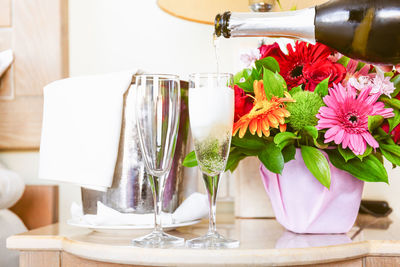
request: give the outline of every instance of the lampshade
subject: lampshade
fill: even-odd
[[[250,12],[249,4],[249,0],[158,0],[157,2],[159,7],[166,12],[174,16],[184,19],[196,22],[213,25],[216,14],[226,12],[224,11],[241,12]],[[273,11],[281,11],[293,9],[300,9],[320,4],[328,0],[280,0],[281,6],[278,5],[276,0],[272,10]],[[262,0],[250,0],[250,2],[262,2]]]
[[[159,7],[166,12],[174,16],[184,19],[196,22],[207,24],[214,24],[214,19],[216,14],[226,12],[224,11],[245,12],[249,12],[249,0],[158,0],[157,2]]]

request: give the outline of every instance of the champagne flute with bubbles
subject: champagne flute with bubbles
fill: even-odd
[[[136,76],[135,101],[135,109],[136,121],[140,144],[153,194],[155,218],[155,226],[153,232],[146,236],[135,239],[132,241],[135,246],[146,247],[169,247],[184,245],[184,239],[164,233],[162,229],[161,218],[162,203],[165,184],[171,167],[175,151],[175,145],[177,140],[180,112],[180,84],[179,77],[174,75],[157,75],[146,74]]]
[[[233,78],[232,74],[216,73],[206,73],[204,74],[191,74],[189,80],[189,115],[192,135],[193,137],[196,157],[202,174],[208,196],[209,204],[209,227],[208,232],[204,236],[187,241],[187,246],[193,248],[234,248],[239,246],[239,241],[225,238],[216,231],[216,200],[220,178],[225,169],[229,153],[234,116],[234,101]]]

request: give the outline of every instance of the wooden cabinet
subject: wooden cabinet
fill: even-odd
[[[237,249],[209,250],[205,249],[173,248],[169,249],[139,248],[130,245],[133,238],[140,236],[144,232],[98,232],[67,225],[63,223],[50,225],[7,238],[7,248],[20,251],[20,266],[40,267],[89,266],[120,267],[131,266],[242,266],[304,266],[327,267],[383,267],[400,266],[400,220],[394,217],[390,217],[390,225],[383,227],[371,216],[367,227],[355,225],[346,236],[344,235],[296,235],[292,234],[288,238],[287,233],[277,221],[272,219],[233,219],[232,214],[218,214],[218,227],[220,232],[228,237],[240,240],[241,246]],[[208,221],[205,220],[198,224],[176,229],[173,234],[188,239],[205,233]]]
[[[367,267],[387,267],[400,266],[400,257],[393,257],[379,256],[375,256],[373,257],[368,257],[365,259],[365,263],[364,266]]]
[[[42,90],[45,85],[55,80],[68,76],[68,0],[0,0],[0,51],[11,48],[14,53],[15,60],[12,66],[0,80],[0,149],[38,149],[40,142],[43,97]]]
[[[20,255],[20,267],[66,267],[70,266],[91,267],[137,267],[143,265],[134,265],[100,262],[82,258],[65,252],[55,251],[22,251]],[[372,256],[362,258],[345,260],[336,262],[316,264],[311,264],[311,266],[318,267],[391,267],[400,265],[400,257],[386,257]],[[194,267],[196,264],[194,261],[193,263]],[[300,265],[304,267],[308,265]]]
[[[85,267],[139,267],[139,265],[130,265],[111,263],[102,262],[85,259],[78,257],[68,253],[56,251],[23,251],[20,255],[20,267],[70,267],[74,266]]]

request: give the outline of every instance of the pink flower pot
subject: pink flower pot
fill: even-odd
[[[362,194],[364,182],[343,171],[336,168],[329,162],[331,173],[331,184],[329,190],[321,184],[310,172],[305,165],[302,157],[300,149],[297,149],[295,159],[285,164],[283,171],[281,175],[270,172],[261,164],[260,169],[261,176],[267,193],[269,196],[277,221],[288,230],[297,233],[345,233],[349,231],[355,222],[358,212]],[[329,160],[328,156],[323,152],[326,158]]]

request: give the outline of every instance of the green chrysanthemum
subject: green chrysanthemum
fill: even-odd
[[[295,130],[300,130],[307,126],[313,126],[317,125],[318,120],[316,116],[319,110],[324,104],[322,98],[317,94],[313,92],[307,91],[300,91],[292,96],[297,102],[289,103],[287,105],[287,109],[291,114],[288,120],[289,125]]]

